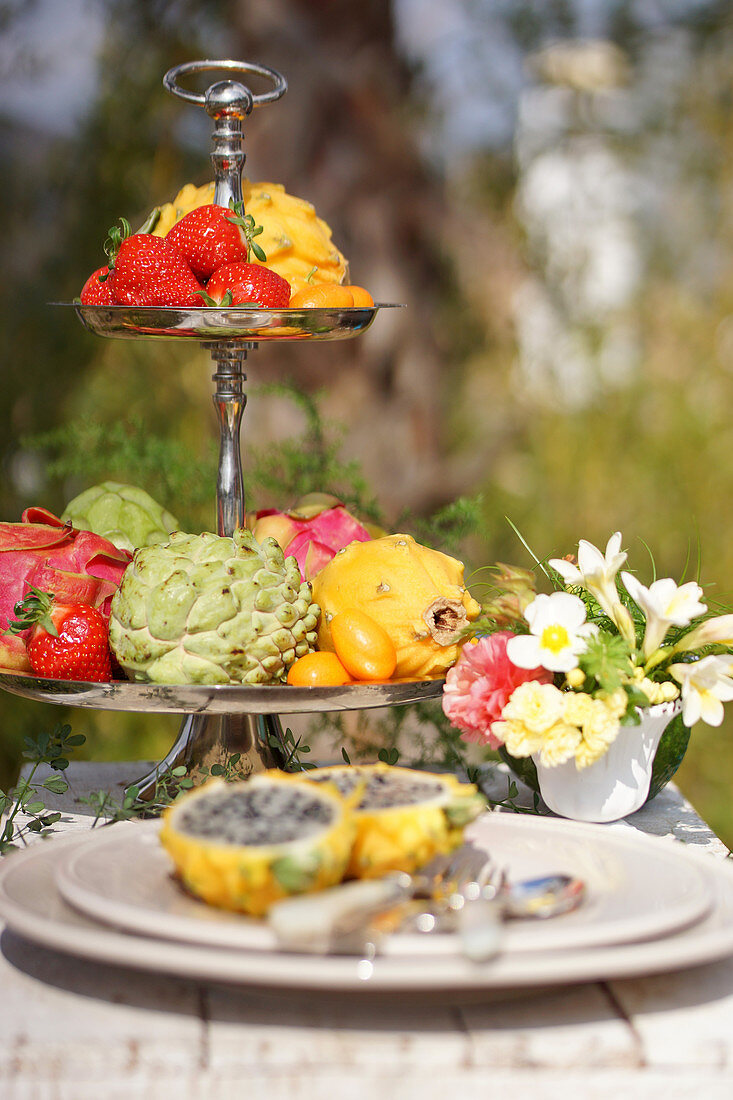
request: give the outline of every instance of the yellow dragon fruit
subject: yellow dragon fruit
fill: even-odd
[[[347,877],[374,878],[394,871],[415,872],[436,855],[449,853],[462,843],[464,828],[486,810],[486,799],[474,784],[463,783],[451,774],[438,774],[393,766],[380,762],[375,764],[318,768],[307,773],[308,780],[336,787],[347,800],[358,794],[359,800],[354,806],[356,833],[346,873]]]
[[[432,678],[442,676],[457,661],[462,642],[461,631],[480,614],[481,607],[464,586],[464,563],[445,554],[421,545],[409,534],[394,534],[364,542],[355,542],[338,552],[313,580],[313,595],[322,612],[318,630],[318,649],[334,651],[329,625],[335,614],[350,608],[360,609],[381,625],[394,643],[397,654],[395,678]]]
[[[316,575],[333,557],[335,553],[353,541],[367,541],[372,537],[368,529],[352,516],[338,499],[327,494],[311,493],[301,498],[294,507],[286,512],[271,510],[258,511],[252,523],[253,534],[260,543],[267,536],[274,537],[286,555],[295,557],[304,580],[311,581]]]
[[[355,829],[349,803],[343,799],[332,784],[316,788],[299,776],[269,770],[237,783],[214,779],[182,796],[166,809],[160,838],[185,886],[196,896],[214,906],[261,916],[273,903],[288,896],[323,889],[341,881],[350,856]]]
[[[264,230],[256,239],[267,256],[266,265],[288,281],[293,293],[308,286],[312,278],[318,283],[342,283],[347,276],[348,266],[346,259],[333,243],[331,229],[324,220],[318,217],[312,204],[287,193],[282,185],[268,182],[254,183],[244,178],[242,185],[244,208]],[[163,237],[173,225],[193,209],[213,202],[215,186],[213,182],[199,187],[188,182],[171,201],[162,206],[153,233]]]

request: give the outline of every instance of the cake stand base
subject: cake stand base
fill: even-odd
[[[273,714],[250,714],[246,713],[218,714],[189,714],[183,721],[177,740],[164,758],[153,769],[132,785],[137,791],[137,797],[144,802],[153,799],[159,782],[175,767],[185,766],[187,770],[204,767],[210,771],[214,764],[226,767],[233,754],[240,754],[236,766],[237,777],[244,779],[269,768],[284,768],[287,759],[282,728],[279,717]]]

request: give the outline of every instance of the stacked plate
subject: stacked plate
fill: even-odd
[[[630,830],[537,817],[493,813],[483,816],[466,834],[515,880],[558,872],[580,877],[586,884],[586,897],[579,910],[543,921],[512,921],[505,925],[502,952],[489,962],[475,964],[462,956],[454,935],[392,935],[376,959],[280,953],[267,923],[213,909],[186,895],[172,876],[169,860],[159,843],[157,822],[133,822],[43,843],[5,860],[0,871],[0,914],[14,933],[49,948],[92,960],[199,979],[276,988],[353,991],[473,991],[558,984],[634,976],[702,964],[733,953],[733,868],[727,861]]]

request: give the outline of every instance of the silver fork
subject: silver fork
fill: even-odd
[[[428,899],[421,904],[413,904],[405,914],[395,930],[402,932],[413,931],[424,933],[455,930],[455,915],[462,910],[469,898],[475,897],[490,884],[498,885],[496,866],[487,852],[477,848],[470,843],[466,843],[448,858],[443,873],[437,877],[431,888],[425,893],[416,891],[413,897]],[[499,880],[503,883],[505,876]]]
[[[461,953],[473,962],[485,962],[495,958],[502,946],[504,921],[511,916],[528,915],[514,908],[506,873],[486,853],[481,861],[466,859],[461,866],[463,873],[450,893],[436,905],[431,905],[403,921],[398,930],[402,932],[433,933],[457,932]]]

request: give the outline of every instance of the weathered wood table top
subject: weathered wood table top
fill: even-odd
[[[442,1004],[437,996],[354,997],[334,994],[284,993],[229,987],[98,964],[40,948],[5,929],[0,942],[0,1099],[5,1100],[112,1100],[116,1097],[194,1100],[211,1097],[281,1100],[338,1096],[339,1100],[434,1100],[450,1097],[530,1097],[545,1100],[648,1097],[720,1100],[733,1098],[733,957],[710,965],[652,977],[487,995],[484,1001]],[[727,850],[672,786],[617,829],[635,828],[706,849],[713,860],[727,857]],[[90,819],[72,799],[88,790],[120,788],[146,770],[139,764],[73,764],[61,833],[89,827]]]

